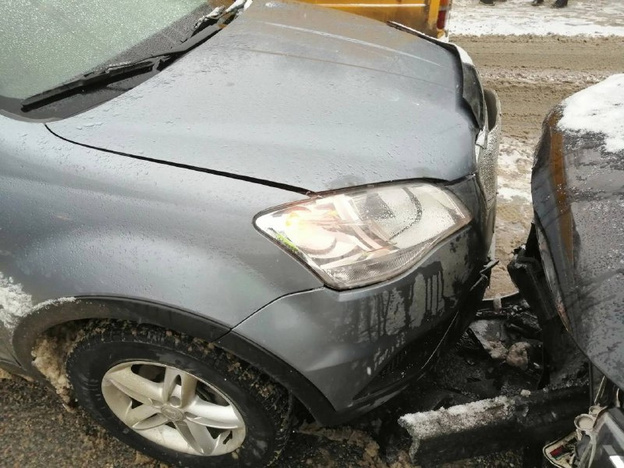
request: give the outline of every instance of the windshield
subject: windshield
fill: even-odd
[[[4,0],[0,17],[0,37],[3,45],[0,54],[0,95],[11,99],[22,99],[34,95],[93,69],[124,60],[137,60],[178,45],[188,36],[199,16],[210,11],[216,6],[229,5],[232,1],[177,0]]]

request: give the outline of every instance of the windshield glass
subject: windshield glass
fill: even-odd
[[[21,99],[34,95],[96,68],[126,60],[137,60],[172,48],[180,44],[190,33],[198,17],[221,5],[229,5],[232,1],[175,0],[4,0],[0,17],[0,38],[3,45],[0,54],[0,95],[8,98]]]

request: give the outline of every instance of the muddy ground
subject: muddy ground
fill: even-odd
[[[538,140],[541,122],[549,109],[566,96],[613,73],[624,71],[624,38],[591,39],[546,37],[491,37],[454,37],[455,41],[467,49],[480,69],[486,85],[499,93],[503,107],[503,153],[501,164],[501,178],[504,183],[499,205],[497,252],[504,265],[512,249],[523,242],[531,215],[527,189],[531,149]],[[79,412],[67,413],[57,398],[43,386],[8,377],[0,371],[0,467],[123,467],[127,466],[160,467],[157,463],[137,453],[105,435]],[[306,425],[294,433],[279,466],[286,467],[325,466],[341,467],[345,466],[392,467],[410,466],[406,454],[399,448],[408,446],[406,441],[388,441],[386,436],[401,437],[394,431],[385,428],[395,427],[396,418],[403,412],[415,411],[429,399],[436,398],[454,384],[445,379],[446,368],[440,366],[432,375],[409,390],[394,404],[348,426],[322,430]],[[522,466],[521,454],[517,450],[492,455],[486,459],[475,459],[448,466]],[[501,266],[497,269],[492,294],[505,294],[513,290]],[[472,364],[450,359],[445,366]]]

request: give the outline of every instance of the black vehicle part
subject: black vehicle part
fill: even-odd
[[[439,466],[441,463],[541,443],[573,429],[572,421],[579,411],[584,411],[587,405],[588,391],[586,385],[554,390],[534,392],[527,396],[519,396],[511,398],[500,397],[434,411],[403,416],[398,422],[411,434],[413,440],[409,455],[416,465],[427,467]]]
[[[128,321],[140,324],[148,324],[190,335],[207,342],[211,342],[228,333],[229,329],[221,324],[187,311],[171,307],[165,307],[144,301],[127,298],[120,298],[91,296],[79,298],[72,302],[65,302],[59,301],[38,309],[23,319],[14,331],[12,346],[15,351],[18,362],[28,374],[37,377],[37,373],[32,369],[32,350],[38,338],[46,333],[54,327],[78,321],[110,319]]]
[[[202,341],[180,334],[145,325],[138,325],[127,322],[104,321],[91,324],[69,355],[67,362],[68,376],[78,401],[96,420],[117,438],[148,455],[176,466],[266,466],[276,459],[289,436],[293,400],[287,391],[256,369],[233,356]],[[223,455],[207,456],[195,455],[172,449],[140,435],[139,429],[133,430],[114,413],[102,382],[111,370],[129,362],[171,368],[197,378],[197,395],[200,389],[212,388],[237,410],[244,424],[244,439],[236,449]],[[180,411],[168,407],[160,410],[159,416],[170,420],[162,425],[177,428],[181,418],[185,417],[184,404],[179,402]],[[131,410],[142,400],[133,398]],[[219,443],[226,443],[234,436],[228,435]],[[182,380],[176,382],[182,393]]]
[[[542,331],[543,348],[545,352],[544,361],[548,367],[551,384],[562,382],[567,378],[577,377],[585,361],[580,351],[568,333],[557,311],[554,294],[550,289],[543,268],[542,257],[538,246],[536,230],[540,228],[533,223],[526,245],[516,249],[512,260],[508,266],[508,272],[518,289],[537,317]]]

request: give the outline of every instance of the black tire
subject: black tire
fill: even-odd
[[[94,419],[118,439],[149,456],[179,467],[207,467],[268,466],[277,459],[290,434],[293,401],[288,392],[261,372],[226,352],[199,340],[154,327],[123,322],[103,322],[90,326],[70,353],[67,360],[67,372],[77,401]],[[240,446],[233,452],[217,456],[204,456],[188,454],[171,449],[146,439],[117,418],[106,402],[102,390],[102,380],[107,371],[116,365],[130,361],[147,361],[175,367],[196,376],[221,392],[234,404],[244,421],[246,428],[245,438]]]

